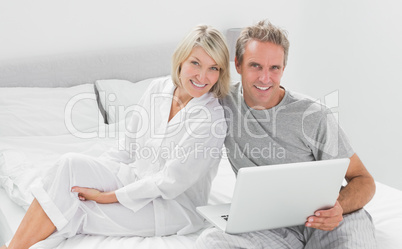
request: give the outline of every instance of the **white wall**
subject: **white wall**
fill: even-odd
[[[402,6],[397,0],[367,1],[345,1],[305,0],[273,1],[268,0],[246,1],[221,1],[211,0],[199,1],[177,0],[171,1],[159,0],[137,1],[120,0],[56,1],[51,0],[17,1],[0,1],[0,60],[49,54],[54,54],[132,46],[136,44],[155,43],[162,41],[178,41],[195,25],[201,23],[211,24],[223,31],[229,28],[246,26],[266,17],[274,23],[288,30],[291,43],[289,62],[283,81],[285,87],[322,99],[331,92],[337,91],[339,96],[337,109],[340,122],[362,160],[377,180],[402,190],[402,169],[399,156],[400,143],[402,139],[402,123],[400,109],[402,102],[398,97],[402,89],[398,73],[399,69],[402,65],[402,54],[399,46],[402,42],[402,33],[399,25],[402,20],[397,14]]]
[[[276,11],[285,8],[288,4],[280,2],[268,5],[273,7],[267,8],[267,1],[260,0],[256,1],[251,5],[247,5],[245,1],[221,1],[207,0],[199,1],[177,0],[170,1],[162,0],[133,1],[127,0],[119,0],[55,1],[51,0],[23,1],[0,1],[0,29],[1,33],[0,46],[1,59],[39,55],[43,54],[87,50],[95,50],[102,48],[131,46],[135,44],[158,43],[162,40],[167,41],[178,41],[194,26],[201,23],[211,24],[223,31],[228,28],[244,26],[269,16],[273,21],[283,19],[280,23],[284,26],[292,21],[282,17],[282,14]],[[266,6],[263,8],[256,8],[256,6]]]

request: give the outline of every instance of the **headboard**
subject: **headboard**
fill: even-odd
[[[149,45],[124,49],[108,50],[88,53],[57,55],[24,59],[0,61],[0,87],[64,87],[73,86],[86,83],[93,83],[97,80],[102,79],[122,79],[134,82],[148,78],[162,76],[170,74],[171,66],[171,58],[175,48],[176,44],[170,43],[156,45]]]

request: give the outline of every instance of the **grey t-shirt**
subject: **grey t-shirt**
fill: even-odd
[[[225,144],[229,160],[235,173],[242,167],[268,165],[288,163],[351,157],[354,153],[347,138],[329,108],[307,97],[297,93],[285,90],[285,96],[277,106],[264,110],[256,110],[247,106],[242,95],[242,87],[239,82],[232,86],[231,93],[221,101],[225,111],[225,116],[228,128],[228,133],[225,140]]]

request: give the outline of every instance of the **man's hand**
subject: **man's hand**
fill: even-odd
[[[96,189],[91,188],[79,187],[75,186],[70,190],[73,192],[77,192],[78,196],[81,201],[90,200],[103,204],[112,203],[118,202],[117,198],[114,192],[102,192]]]
[[[308,217],[307,221],[305,224],[306,227],[310,227],[326,231],[331,231],[337,227],[343,219],[343,210],[341,206],[337,200],[335,206],[329,209],[325,210],[320,210],[316,211],[314,216],[312,216]]]

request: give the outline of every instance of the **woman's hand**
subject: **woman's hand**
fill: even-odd
[[[101,204],[113,203],[118,202],[117,198],[114,192],[115,191],[109,192],[102,192],[96,189],[75,186],[70,190],[73,192],[77,192],[78,196],[81,201],[90,200],[94,201]]]

